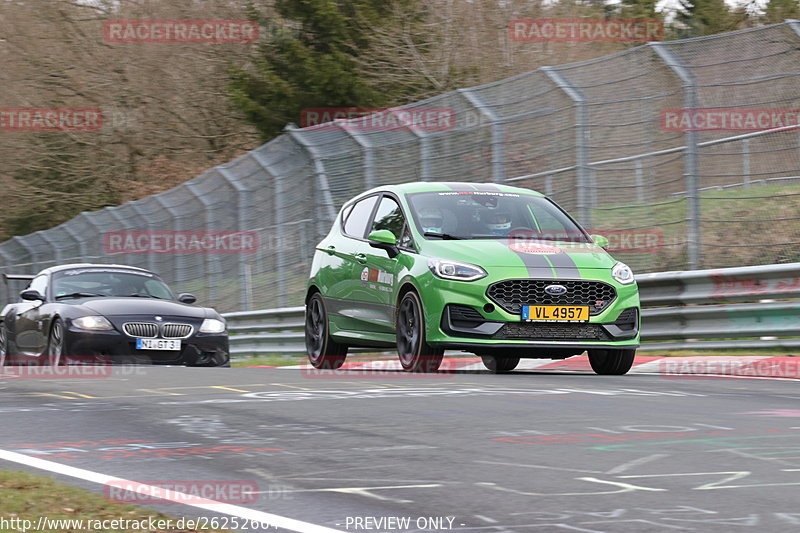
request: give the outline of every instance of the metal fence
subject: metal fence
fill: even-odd
[[[790,22],[703,38],[649,44],[590,61],[543,68],[491,84],[456,91],[384,113],[447,108],[454,114],[451,127],[434,130],[412,125],[364,130],[342,120],[324,127],[288,128],[285,134],[235,160],[215,168],[169,191],[127,204],[81,215],[55,228],[0,243],[0,272],[30,273],[51,265],[79,260],[142,266],[156,271],[180,291],[195,292],[200,301],[226,311],[300,305],[313,245],[327,232],[338,208],[350,196],[376,185],[421,180],[506,182],[548,193],[593,232],[648,231],[657,235],[658,241],[646,250],[622,250],[615,255],[639,272],[780,263],[800,260],[800,130],[796,125],[737,135],[729,131],[670,131],[661,124],[663,110],[683,108],[800,109],[800,21]],[[259,243],[252,254],[107,253],[102,235],[121,230],[200,231],[254,231]],[[10,288],[0,295],[0,304],[12,297]]]
[[[663,272],[637,275],[642,307],[641,351],[692,349],[740,349],[785,347],[800,348],[800,263],[703,270]],[[306,353],[304,342],[304,307],[225,313],[230,333],[231,354],[236,358],[264,355],[300,355]]]

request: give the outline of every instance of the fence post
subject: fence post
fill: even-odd
[[[244,231],[245,223],[245,214],[247,211],[246,199],[247,189],[239,183],[235,176],[226,168],[222,166],[217,166],[216,170],[224,179],[236,189],[237,193],[237,219],[238,231]],[[251,279],[247,274],[247,254],[239,254],[238,260],[240,276],[240,303],[243,310],[250,310],[252,305],[252,301],[251,297],[252,293],[251,288],[247,285]],[[255,152],[250,153],[255,154]]]
[[[431,181],[433,178],[431,174],[430,165],[431,153],[430,140],[427,132],[414,127],[413,122],[407,126],[408,130],[417,137],[419,143],[420,153],[420,181]]]
[[[374,166],[374,162],[372,146],[358,131],[351,131],[351,128],[346,127],[347,121],[341,119],[337,119],[333,123],[343,131],[357,143],[361,149],[363,156],[363,161],[362,165],[364,180],[364,189],[368,190],[375,187]]]
[[[456,90],[461,94],[491,122],[491,135],[492,157],[491,165],[492,169],[492,181],[496,183],[502,183],[506,181],[505,172],[505,151],[503,125],[502,118],[475,93],[473,88],[464,88]]]
[[[592,228],[592,212],[595,191],[591,186],[590,169],[588,165],[588,114],[586,106],[586,100],[582,92],[571,84],[563,75],[552,67],[545,66],[540,68],[545,75],[575,103],[576,108],[576,174],[577,202],[578,217],[581,224],[585,227]]]
[[[216,289],[215,280],[212,280],[212,276],[219,270],[214,268],[214,262],[216,259],[216,251],[213,253],[207,253],[205,258],[206,266],[207,297],[209,302],[212,307],[216,305]],[[203,204],[205,215],[205,228],[207,233],[211,231],[213,223],[211,216],[210,206],[214,205],[206,199],[205,196],[196,190],[197,184],[193,180],[185,183],[187,189],[195,198]]]
[[[86,243],[84,239],[80,238],[80,235],[76,231],[71,228],[71,225],[75,219],[82,216],[82,214],[79,214],[68,222],[63,225],[64,229],[76,243],[79,249],[79,253],[81,257],[85,257],[89,255],[86,249]]]
[[[688,225],[687,237],[689,269],[694,270],[699,268],[701,262],[700,245],[701,247],[700,215],[697,132],[690,129],[686,134],[685,169],[684,173],[686,184],[688,207],[687,221]],[[683,82],[684,98],[684,108],[690,110],[697,109],[696,79],[693,73],[669,47],[663,43],[657,42],[648,43],[660,58],[679,78]]]
[[[743,184],[743,188],[750,188],[750,158],[749,143],[749,139],[746,138],[741,140],[742,146],[742,164]]]
[[[301,129],[296,128],[293,124],[288,124],[285,129],[292,139],[306,151],[313,161],[317,183],[317,190],[321,197],[318,201],[318,208],[322,209],[318,219],[320,226],[323,230],[319,235],[326,235],[336,216],[336,211],[325,168],[322,157],[316,147],[312,146],[304,137]]]
[[[140,204],[138,200],[130,203],[133,209],[144,223],[147,225],[148,232],[150,228],[150,224],[146,216],[142,213]],[[147,258],[148,270],[156,273],[155,255],[151,251],[146,254]],[[80,245],[83,249],[84,243],[85,242],[81,242]]]
[[[282,247],[287,246],[286,229],[286,224],[285,193],[283,185],[283,176],[278,172],[271,168],[271,164],[259,153],[253,152],[253,158],[273,179],[275,187],[273,193],[273,203],[276,251],[277,297],[278,307],[284,307],[287,295],[286,282],[287,273],[286,262],[286,254]]]
[[[63,261],[61,250],[56,245],[52,238],[48,236],[48,231],[39,231],[37,232],[44,241],[50,246],[54,253],[51,255],[54,255],[56,264],[61,264]]]

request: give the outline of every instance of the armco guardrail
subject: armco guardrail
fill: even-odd
[[[782,264],[721,269],[652,273],[637,276],[642,302],[642,350],[673,349],[720,349],[766,347],[800,347],[800,331],[800,263]]]
[[[223,315],[227,321],[230,335],[230,346],[231,352],[234,357],[253,355],[284,354],[288,355],[305,353],[304,335],[303,331],[304,323],[304,307],[291,307],[263,310],[227,313]]]
[[[800,347],[800,332],[800,263],[721,269],[654,273],[637,276],[642,304],[642,350],[684,349],[688,348],[719,349],[763,347]],[[301,354],[305,352],[303,331],[304,307],[292,307],[225,314],[231,335],[231,350],[235,357],[272,354]]]

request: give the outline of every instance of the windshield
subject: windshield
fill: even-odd
[[[75,269],[54,273],[53,278],[52,295],[57,299],[65,299],[79,297],[99,296],[103,297],[144,297],[174,300],[174,295],[165,283],[154,275],[147,272],[130,271],[119,269]]]
[[[427,239],[445,238],[450,239],[522,238],[583,243],[591,242],[583,231],[557,206],[546,198],[526,194],[474,191],[442,191],[410,194],[408,198],[413,219],[419,232]]]

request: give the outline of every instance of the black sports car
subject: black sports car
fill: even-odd
[[[191,305],[197,299],[189,294],[175,295],[159,277],[144,269],[121,265],[85,264],[71,264],[46,269],[34,276],[5,276],[9,279],[31,279],[27,289],[20,293],[21,302],[5,306],[0,315],[0,365],[16,363],[36,363],[56,366],[74,362],[171,364],[193,366],[230,366],[228,339],[225,321],[215,310]]]

